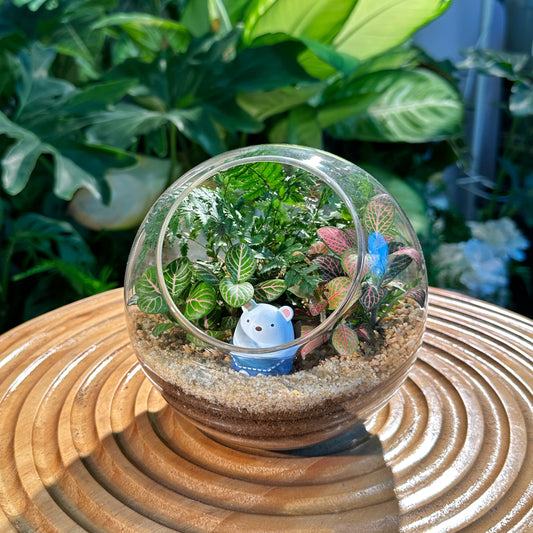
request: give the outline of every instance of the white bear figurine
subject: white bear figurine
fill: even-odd
[[[279,308],[269,304],[262,303],[258,304],[252,300],[242,307],[243,311],[235,330],[232,343],[237,346],[250,347],[266,347],[277,346],[294,340],[294,330],[291,320],[294,314],[293,309],[287,305]],[[264,374],[285,374],[291,370],[294,357],[298,347],[291,348],[264,354],[242,354],[232,353],[232,364],[234,368],[249,375]]]

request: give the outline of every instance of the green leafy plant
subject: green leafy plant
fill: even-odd
[[[281,299],[297,305],[301,298],[312,294],[318,284],[317,267],[303,253],[315,237],[316,229],[326,221],[342,220],[339,198],[327,187],[317,185],[307,172],[295,169],[290,172],[280,163],[265,162],[242,165],[217,174],[210,184],[193,190],[178,208],[169,225],[168,241],[181,250],[182,255],[164,267],[165,286],[173,300],[187,318],[210,334],[220,337],[229,337],[227,331],[235,327],[241,307],[253,299],[259,303],[273,302]],[[167,326],[157,325],[156,334],[174,325],[158,284],[155,267],[149,267],[136,282],[134,301],[143,312],[165,314],[170,320]],[[147,220],[147,233],[146,246],[150,246],[160,229],[160,219]],[[193,261],[188,259],[187,255],[192,245],[204,252],[206,258]]]
[[[181,174],[213,154],[252,143],[288,142],[325,148],[325,139],[373,142],[433,142],[455,136],[461,131],[462,102],[450,79],[407,41],[417,28],[443,13],[449,1],[401,0],[383,10],[368,1],[353,2],[268,0],[240,1],[175,0],[145,4],[108,0],[73,0],[69,2],[6,0],[0,3],[0,146],[2,197],[10,220],[33,213],[55,219],[58,227],[69,222],[93,253],[95,272],[109,272],[110,282],[120,284],[138,218],[127,217],[132,204],[140,205],[155,188],[146,182],[153,180],[161,191]],[[312,274],[308,280],[297,255],[298,239],[287,239],[275,252],[268,242],[243,242],[264,256],[273,271],[285,257],[287,286],[312,287]],[[27,292],[52,307],[62,304],[67,294],[78,297],[108,286],[104,283],[73,293],[67,288],[45,295],[43,278],[65,277],[61,271],[49,263],[39,276],[26,276]],[[114,186],[112,173],[138,167],[145,157],[165,160],[154,175],[127,189]],[[102,210],[94,208],[92,220],[69,207],[72,198],[81,189],[101,203],[123,211],[110,221],[95,219]],[[10,293],[19,283],[13,276],[22,276],[41,261],[22,246],[20,253],[7,255],[6,282]],[[88,269],[74,256],[71,267],[85,273]],[[12,237],[4,227],[1,246],[7,247]],[[111,234],[106,230],[119,227],[122,232]],[[128,221],[128,228],[115,220]]]
[[[338,200],[329,189],[313,184],[306,173],[297,170],[290,174],[278,163],[253,163],[239,166],[216,175],[212,185],[193,190],[178,208],[169,227],[168,239],[182,250],[182,255],[165,266],[163,272],[166,290],[185,317],[208,334],[229,341],[240,315],[240,308],[253,299],[257,302],[291,303],[296,309],[301,335],[309,332],[345,301],[362,264],[356,231],[349,228],[350,218],[342,215]],[[356,202],[368,238],[368,242],[360,288],[351,298],[341,320],[331,334],[325,334],[301,348],[302,357],[329,340],[340,355],[357,352],[359,338],[371,343],[378,339],[381,323],[402,298],[411,298],[421,307],[425,306],[426,293],[419,287],[424,266],[422,256],[398,232],[396,207],[388,195],[377,193],[372,185],[362,181]],[[155,267],[148,267],[135,283],[135,295],[130,304],[136,304],[144,313],[165,315],[166,321],[156,324],[152,334],[157,335],[177,325],[169,311],[158,282]],[[186,255],[192,238],[201,243],[209,260],[190,261]],[[397,281],[409,267],[411,271],[405,283]],[[325,221],[336,222],[340,227],[320,224]],[[243,201],[238,203],[244,191],[248,191]],[[284,241],[292,241],[288,249]],[[290,276],[291,268],[298,274]]]

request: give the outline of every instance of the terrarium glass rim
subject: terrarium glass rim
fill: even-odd
[[[356,165],[324,151],[301,146],[286,144],[267,144],[265,145],[255,145],[226,152],[211,158],[191,169],[178,179],[171,187],[177,189],[186,186],[170,207],[161,227],[156,247],[156,269],[159,286],[171,313],[186,331],[207,344],[224,351],[240,353],[252,358],[298,346],[299,347],[312,341],[333,327],[346,308],[353,303],[361,281],[366,253],[366,243],[363,229],[353,203],[337,182],[322,171],[293,157],[271,153],[265,154],[243,155],[242,159],[234,157],[259,150],[274,151],[286,151],[292,149],[307,152],[311,156],[321,154],[328,158],[338,159],[359,169]],[[219,172],[235,167],[260,161],[283,163],[307,171],[334,190],[344,203],[352,217],[352,222],[357,233],[358,255],[356,273],[343,300],[330,316],[306,334],[286,343],[264,348],[256,348],[233,345],[208,335],[186,318],[172,299],[165,283],[163,271],[163,249],[167,229],[172,217],[179,205],[191,191]]]

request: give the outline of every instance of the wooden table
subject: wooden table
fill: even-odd
[[[503,309],[455,293],[431,289],[430,314],[421,354],[410,376],[393,400],[367,423],[368,438],[356,448],[336,456],[302,457],[279,454],[257,455],[229,449],[209,439],[171,410],[144,376],[132,352],[125,325],[121,290],[115,290],[68,305],[21,325],[0,337],[0,531],[101,531],[124,532],[203,531],[232,532],[355,531],[418,532],[422,531],[533,532],[533,321]]]

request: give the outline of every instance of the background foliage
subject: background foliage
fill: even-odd
[[[420,27],[441,14],[450,2],[443,0],[399,0],[385,10],[371,0],[166,0],[145,2],[112,0],[5,0],[0,3],[0,145],[1,168],[0,329],[4,329],[64,303],[120,285],[133,235],[149,204],[180,174],[212,155],[244,145],[265,142],[286,142],[324,148],[350,159],[374,173],[404,206],[423,240],[431,226],[423,195],[430,177],[456,159],[454,149],[461,134],[463,107],[448,66],[435,62],[410,42],[409,37]]]

